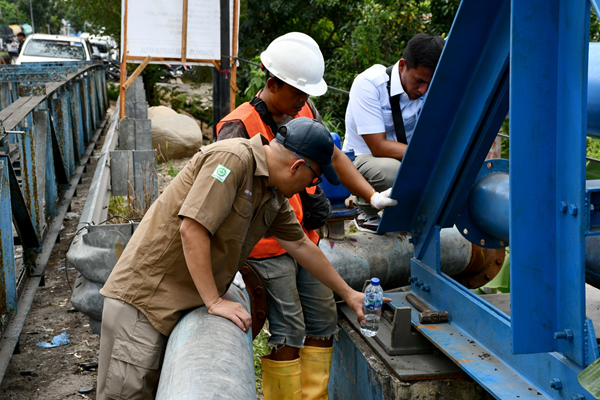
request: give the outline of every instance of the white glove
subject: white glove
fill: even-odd
[[[246,287],[245,283],[240,272],[237,272],[234,278],[232,283],[237,286],[242,290],[244,290]]]
[[[375,208],[379,210],[389,206],[396,206],[398,201],[389,197],[391,193],[392,187],[380,193],[378,192],[373,193],[370,200],[370,204]]]

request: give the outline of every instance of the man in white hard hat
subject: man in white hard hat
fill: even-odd
[[[262,359],[263,379],[263,391],[265,400],[295,398],[293,394],[301,390],[303,399],[326,398],[333,347],[333,336],[337,331],[337,313],[332,291],[318,281],[300,265],[273,239],[261,239],[248,258],[265,280],[269,307],[268,315],[270,335],[269,344],[273,346],[273,352]],[[309,35],[293,32],[276,38],[261,55],[262,67],[266,74],[266,85],[252,101],[243,104],[219,122],[217,126],[218,140],[241,137],[249,138],[259,134],[273,140],[280,126],[298,117],[308,117],[322,123],[320,115],[308,96],[320,96],[326,92],[327,86],[323,79],[324,61],[318,45]],[[380,209],[397,203],[389,198],[389,192],[378,193],[363,177],[345,154],[335,147],[332,163],[343,185],[362,198],[369,200],[373,207]],[[320,236],[314,231],[306,227],[301,197],[298,193],[289,200],[309,239],[317,244]],[[316,188],[307,188],[307,192],[314,195]]]

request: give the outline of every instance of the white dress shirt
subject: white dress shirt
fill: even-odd
[[[354,150],[356,155],[367,154],[371,152],[361,135],[365,135],[385,132],[387,140],[397,141],[387,87],[389,79],[385,66],[377,64],[364,71],[355,78],[350,91],[350,96],[345,119],[346,131],[342,151]],[[392,96],[400,94],[400,103],[407,141],[409,144],[426,95],[411,101],[402,86],[398,69],[398,63],[396,63],[391,74],[391,84],[390,91]]]

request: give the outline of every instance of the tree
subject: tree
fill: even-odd
[[[5,0],[0,0],[0,11],[1,9],[0,25],[21,24],[28,23],[29,19],[26,14],[21,11],[14,2]]]
[[[120,42],[121,22],[121,0],[65,0],[75,10],[78,17],[78,20],[81,24],[86,23],[86,31],[95,34],[101,34],[108,35]]]

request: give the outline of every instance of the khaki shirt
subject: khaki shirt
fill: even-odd
[[[262,236],[274,236],[291,242],[304,238],[304,234],[293,209],[286,198],[273,188],[268,187],[268,171],[263,145],[269,143],[261,134],[251,139],[233,139],[213,144],[202,149],[190,161],[152,205],[139,225],[100,293],[105,296],[124,301],[132,305],[142,312],[159,332],[167,336],[186,310],[204,305],[190,274],[183,253],[180,226],[183,217],[189,217],[201,224],[211,233],[211,255],[212,269],[219,294],[224,294],[241,266]]]

